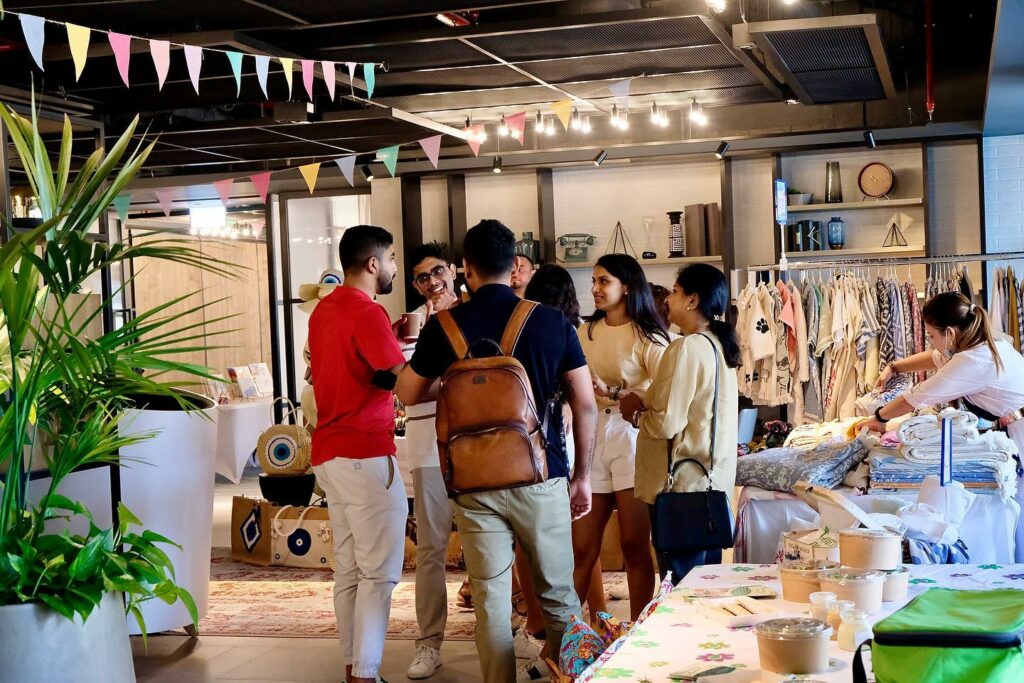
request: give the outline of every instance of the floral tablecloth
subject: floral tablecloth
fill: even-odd
[[[759,669],[756,638],[751,627],[732,629],[701,616],[681,592],[681,588],[719,588],[756,585],[768,586],[781,594],[777,565],[727,564],[698,567],[692,571],[644,623],[640,624],[611,657],[594,670],[593,681],[615,680],[656,683],[670,683],[670,674],[699,662],[719,663],[740,668]],[[928,589],[936,587],[963,589],[1024,588],[1024,564],[985,564],[981,565],[910,565],[911,576],[908,600]],[[815,680],[849,683],[851,679],[851,663],[853,654],[842,650],[833,642],[830,653],[830,672],[814,675]],[[779,609],[791,614],[806,613],[807,605],[778,600],[770,601]],[[877,622],[906,603],[884,603],[883,611],[871,616]]]

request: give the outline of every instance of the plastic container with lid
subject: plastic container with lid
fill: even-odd
[[[840,560],[843,566],[855,568],[885,570],[898,569],[902,560],[902,536],[895,532],[887,530],[863,529],[843,529],[839,533]]]
[[[812,618],[822,621],[827,621],[829,609],[836,603],[836,594],[828,592],[815,592],[810,594],[809,599],[811,606],[811,614]]]
[[[832,640],[836,640],[838,629],[841,624],[841,615],[845,612],[851,611],[856,609],[855,603],[850,600],[834,600],[830,605],[827,612],[827,624],[833,628]]]
[[[909,586],[910,570],[905,566],[901,566],[896,569],[890,570],[884,572],[883,601],[888,602],[906,600]]]
[[[837,570],[822,572],[820,577],[821,589],[825,591],[834,592],[839,600],[848,600],[853,601],[858,609],[871,613],[881,610],[885,577],[884,573],[880,571],[844,567]]]
[[[784,600],[793,602],[806,603],[810,601],[810,594],[820,590],[819,579],[819,574],[824,571],[839,568],[838,563],[827,560],[814,560],[800,559],[783,563],[779,570],[782,587],[782,596]]]
[[[782,618],[765,621],[754,627],[757,638],[760,663],[762,670],[785,674],[806,674],[826,671],[829,665],[828,651],[832,628],[822,621],[805,618]]]
[[[838,630],[838,645],[841,649],[852,652],[856,650],[858,645],[872,637],[872,628],[868,613],[862,610],[853,609],[843,612],[841,616],[841,624]]]

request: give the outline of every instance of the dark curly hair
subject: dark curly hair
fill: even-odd
[[[526,289],[524,295],[526,299],[550,306],[562,312],[574,327],[579,327],[581,323],[580,308],[574,284],[570,274],[566,269],[555,264],[544,264],[536,271]]]

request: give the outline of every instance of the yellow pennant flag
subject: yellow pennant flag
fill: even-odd
[[[293,77],[293,68],[294,58],[278,58],[283,68],[288,88],[288,98],[290,99],[292,93]]]
[[[311,195],[314,191],[319,171],[321,164],[318,162],[305,165],[299,167],[299,170],[303,177]]]
[[[87,60],[92,29],[85,27],[69,23],[66,26],[67,33],[75,69],[76,81],[80,78]]]
[[[572,106],[572,100],[567,98],[556,102],[551,107],[561,122],[565,130],[568,132]]]

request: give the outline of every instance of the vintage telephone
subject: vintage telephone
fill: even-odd
[[[583,233],[571,233],[559,237],[558,242],[564,249],[563,262],[587,262],[588,258],[588,247],[595,245],[597,239],[595,236]]]

